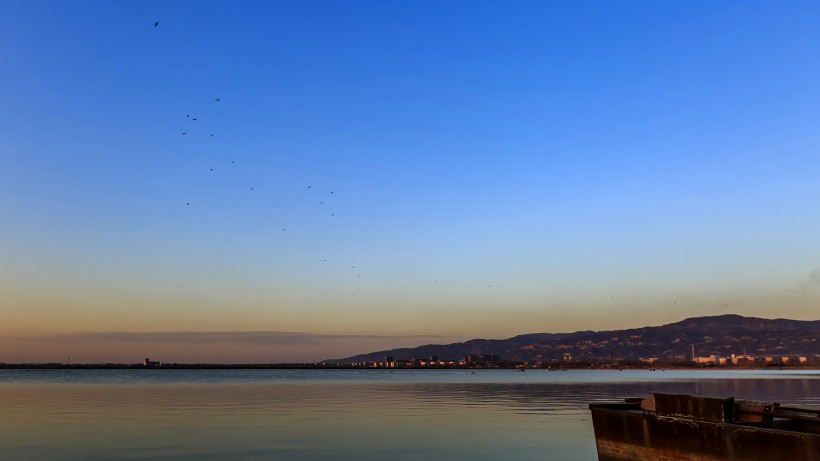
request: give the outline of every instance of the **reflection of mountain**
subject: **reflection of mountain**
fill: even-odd
[[[685,360],[691,358],[693,344],[698,356],[741,354],[753,356],[787,356],[820,354],[820,320],[808,321],[746,317],[735,315],[716,316],[692,318],[661,326],[609,331],[582,331],[571,333],[542,333],[522,335],[502,340],[477,339],[464,342],[445,345],[430,344],[413,348],[395,349],[364,354],[338,360],[343,362],[378,361],[389,355],[398,361],[437,356],[442,360],[459,360],[469,355],[496,354],[503,360],[524,361],[549,361],[563,358],[567,352],[576,360],[609,360],[616,357],[631,360],[642,358],[655,357],[665,360]]]

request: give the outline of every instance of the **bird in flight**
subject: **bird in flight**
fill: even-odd
[[[190,114],[188,114],[187,113],[186,118],[190,118]]]
[[[212,137],[215,135],[213,133],[209,135]]]
[[[186,132],[182,132],[182,135],[186,135],[187,133]]]
[[[255,190],[252,186],[250,189],[250,190],[254,191]]]
[[[210,171],[213,171],[213,168],[210,168]]]
[[[157,28],[159,24],[159,23],[157,20],[154,24],[154,28]]]
[[[221,98],[215,98],[214,100],[215,102],[219,102]]]
[[[193,118],[192,121],[197,121],[197,118]]]
[[[190,205],[190,202],[188,202],[187,201],[186,206]]]

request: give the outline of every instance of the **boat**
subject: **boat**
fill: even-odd
[[[641,398],[626,398],[623,403],[594,403],[589,405],[591,412],[599,461],[641,461],[648,460],[671,461],[761,461],[787,460],[820,461],[820,407],[815,407],[705,396],[657,393]]]

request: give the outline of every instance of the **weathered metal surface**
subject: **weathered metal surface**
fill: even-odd
[[[742,402],[736,405],[734,419],[737,422],[769,424],[772,422],[776,404],[772,403],[758,402]]]
[[[733,412],[734,398],[725,399],[709,398],[697,396],[666,394],[655,394],[656,410],[658,416],[681,417],[686,417],[690,419],[701,421],[723,422],[731,420]]]
[[[645,411],[656,412],[656,400],[654,395],[645,397],[641,400],[640,404],[640,408]]]
[[[791,419],[775,418],[770,427],[762,427],[758,424],[733,423],[733,407],[723,403],[732,399],[704,399],[695,396],[690,404],[679,396],[665,401],[669,404],[661,415],[665,394],[656,394],[657,413],[641,410],[641,403],[590,405],[598,452],[600,461],[643,461],[647,460],[670,461],[758,461],[789,460],[820,461],[820,436],[805,426],[814,424]],[[684,413],[683,408],[693,408],[694,417]],[[716,406],[714,400],[720,404]]]

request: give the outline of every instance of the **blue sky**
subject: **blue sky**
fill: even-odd
[[[6,2],[0,4],[0,108],[0,308],[7,313],[0,335],[7,339],[115,332],[193,332],[290,332],[336,338],[350,336],[350,353],[359,352],[354,339],[390,337],[409,346],[420,337],[446,341],[534,332],[617,328],[673,322],[686,317],[726,313],[816,320],[820,298],[819,181],[820,31],[816,26],[820,7],[812,2],[515,2]],[[265,355],[247,355],[239,345],[224,360],[258,360]],[[34,359],[45,359],[54,350],[26,346]],[[306,358],[327,358],[340,350],[333,345]]]

